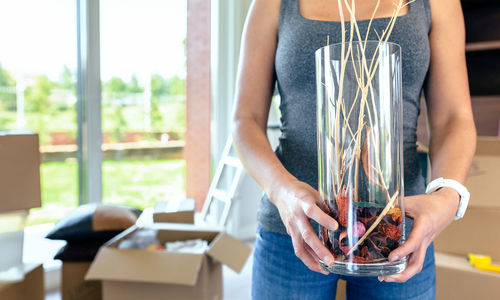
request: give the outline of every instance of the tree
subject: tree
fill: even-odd
[[[5,89],[14,88],[16,87],[16,81],[13,77],[7,70],[3,69],[2,65],[0,63],[0,108],[10,111],[16,111],[16,92],[5,91]]]
[[[61,88],[63,89],[72,90],[74,93],[76,90],[76,80],[74,75],[72,71],[65,65],[59,81],[57,85]]]
[[[185,79],[182,79],[177,76],[176,76],[167,80],[167,93],[170,95],[185,95],[186,91],[186,86]]]
[[[127,85],[123,80],[123,79],[116,77],[112,77],[109,81],[103,84],[103,91],[106,92],[108,97],[111,98],[115,97],[118,94],[123,94],[127,92]]]
[[[151,94],[154,96],[160,97],[160,96],[168,94],[168,82],[164,78],[157,74],[153,74],[151,78]]]
[[[144,88],[139,85],[136,75],[133,75],[127,87],[127,91],[131,93],[142,93],[144,92]]]
[[[26,107],[26,111],[36,113],[37,115],[37,127],[36,129],[40,136],[41,143],[42,145],[48,142],[48,134],[45,130],[44,124],[46,120],[49,116],[50,110],[50,103],[49,98],[51,94],[51,91],[55,84],[50,81],[46,75],[37,76],[35,85],[27,87],[25,91]]]
[[[153,131],[161,131],[162,127],[163,120],[163,116],[160,110],[160,96],[168,94],[168,88],[167,81],[158,74],[154,74],[151,78],[151,116],[150,114],[151,122],[151,127]]]

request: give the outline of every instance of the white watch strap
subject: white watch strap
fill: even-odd
[[[463,217],[465,213],[469,200],[470,194],[467,189],[467,188],[457,181],[450,179],[445,179],[441,177],[434,180],[429,183],[426,189],[426,194],[432,193],[442,187],[447,187],[455,189],[460,195],[460,199],[459,206],[454,219],[457,220]]]

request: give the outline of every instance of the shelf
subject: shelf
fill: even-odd
[[[500,41],[498,40],[492,40],[494,41],[477,42],[471,43],[467,43],[465,48],[467,53],[468,52],[482,51],[493,50],[500,50]]]

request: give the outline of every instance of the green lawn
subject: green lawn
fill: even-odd
[[[107,204],[116,204],[129,205],[139,208],[152,207],[155,202],[174,198],[185,197],[185,160],[175,160],[118,161],[103,161],[103,202]],[[66,162],[46,162],[41,165],[42,199],[43,207],[31,210],[27,225],[55,222],[76,206],[78,201],[77,161],[68,161]]]

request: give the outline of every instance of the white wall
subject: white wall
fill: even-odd
[[[247,11],[252,0],[213,0],[212,3],[211,60],[212,74],[211,78],[212,96],[212,123],[211,134],[212,160],[214,166],[216,166],[231,130],[231,116],[233,107],[235,84],[239,55],[241,35],[245,20]]]

